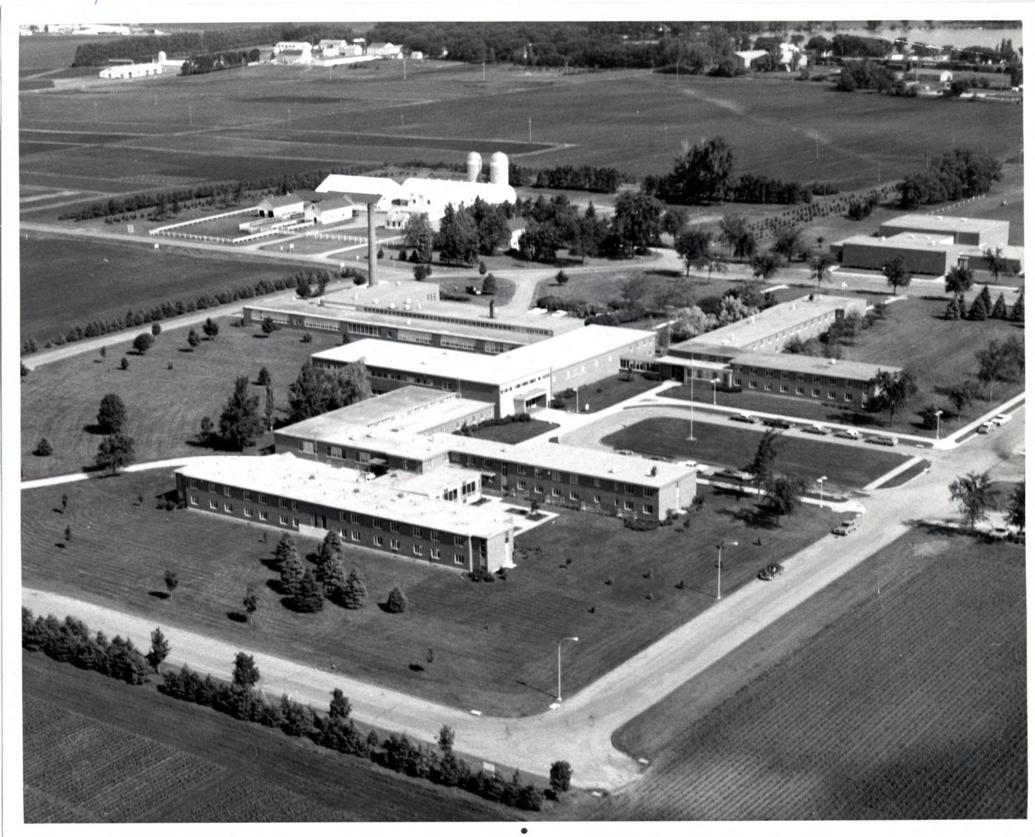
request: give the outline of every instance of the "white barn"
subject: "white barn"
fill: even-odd
[[[359,208],[355,202],[345,196],[326,198],[318,202],[306,202],[304,210],[305,222],[321,225],[351,220],[359,213]]]

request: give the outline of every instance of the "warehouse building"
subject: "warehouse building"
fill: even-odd
[[[327,531],[337,531],[345,543],[468,571],[493,570],[513,566],[514,519],[494,506],[480,507],[428,497],[419,483],[416,491],[405,491],[405,482],[371,480],[361,471],[303,460],[286,453],[266,457],[222,456],[200,458],[176,471],[177,493],[188,508],[299,533],[307,537],[322,538]]]
[[[363,360],[370,372],[374,392],[383,392],[410,384],[454,391],[469,398],[494,403],[497,417],[523,413],[548,404],[556,391],[582,386],[617,373],[623,354],[652,354],[655,348],[657,335],[650,331],[591,325],[495,356],[371,339],[367,339],[316,353],[311,358],[315,366],[331,368]]]

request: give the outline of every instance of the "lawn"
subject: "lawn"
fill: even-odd
[[[659,382],[650,380],[640,375],[635,375],[628,379],[622,375],[614,375],[591,384],[585,385],[579,388],[577,394],[567,395],[568,390],[559,391],[554,399],[563,403],[561,409],[575,410],[577,401],[579,412],[594,413],[640,394],[657,386]]]
[[[460,573],[348,547],[345,564],[362,572],[369,594],[368,607],[350,612],[328,603],[320,614],[301,615],[283,606],[270,560],[279,533],[185,510],[157,510],[155,501],[174,487],[171,471],[153,471],[22,492],[23,583],[116,608],[324,668],[335,666],[361,679],[421,695],[441,703],[499,714],[540,713],[554,694],[556,637],[575,634],[583,638],[566,667],[566,682],[574,692],[708,607],[715,593],[715,542],[730,537],[743,544],[724,560],[723,584],[727,592],[749,582],[766,562],[783,559],[827,532],[835,516],[808,506],[779,527],[760,517],[752,502],[706,492],[704,507],[691,515],[689,532],[680,524],[645,532],[628,530],[615,518],[571,512],[517,537],[516,566],[503,581],[475,584]],[[248,584],[255,588],[260,603],[252,625],[233,620]],[[389,614],[377,606],[397,584],[405,591],[411,604],[404,616]],[[181,583],[170,600],[159,599],[165,569],[177,571]],[[316,541],[302,541],[300,553],[315,552]],[[68,494],[68,511],[61,513],[61,493]],[[65,526],[71,526],[71,542],[64,542]],[[428,648],[434,650],[434,662],[426,663]]]
[[[189,298],[267,279],[272,280],[288,276],[296,269],[290,264],[185,254],[180,248],[161,248],[155,252],[151,240],[137,245],[43,236],[28,232],[20,238],[21,339],[34,338],[41,347],[46,341],[79,325],[84,327],[93,320],[116,318],[128,310],[147,309],[162,302]]]
[[[110,822],[287,822],[495,820],[514,818],[513,813],[469,794],[398,776],[355,757],[344,756],[272,730],[164,696],[153,685],[131,686],[26,651],[23,658],[24,803],[26,823]]]
[[[149,326],[127,332],[127,343],[109,347],[105,358],[96,351],[38,367],[21,380],[22,415],[22,477],[30,479],[74,472],[92,464],[102,437],[93,432],[99,401],[110,392],[120,396],[128,409],[127,432],[134,440],[136,458],[139,462],[212,452],[190,443],[197,435],[201,418],[207,415],[216,423],[237,375],[247,375],[254,383],[262,366],[266,366],[271,374],[278,411],[287,407],[288,388],[311,353],[339,344],[338,336],[315,332],[311,343],[303,343],[298,332],[280,331],[266,339],[257,328],[234,328],[226,318],[215,341],[204,340],[193,351],[188,347],[186,330],[165,331],[145,356],[139,356],[129,347],[135,334],[149,330]],[[51,457],[36,457],[32,452],[42,436],[50,442],[54,452]],[[264,410],[264,389],[255,385],[251,391],[260,397],[259,410]],[[130,365],[125,371],[118,367],[124,354]],[[259,446],[273,442],[271,434],[259,441]]]
[[[1024,549],[1010,544],[984,545],[968,537],[919,529],[887,547],[619,731],[615,740],[624,750],[649,757],[654,766],[644,781],[612,796],[591,815],[599,818],[704,820],[1017,818],[1026,816],[1027,778]]]
[[[643,420],[602,438],[600,442],[614,448],[679,460],[691,459],[714,466],[744,468],[754,455],[764,429],[754,430],[707,422],[695,422],[693,429],[694,442],[689,442],[690,424],[688,419],[659,417]],[[861,447],[787,436],[781,439],[775,467],[777,472],[796,474],[811,482],[822,476],[829,476],[828,486],[846,489],[861,488],[881,475],[906,461],[907,456]]]
[[[472,431],[470,435],[477,438],[487,439],[507,444],[515,444],[543,434],[557,428],[559,424],[533,419],[528,421],[517,421],[494,425],[489,425]]]

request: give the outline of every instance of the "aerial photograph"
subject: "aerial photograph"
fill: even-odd
[[[18,155],[3,250],[21,265],[6,286],[5,423],[5,604],[21,612],[21,649],[6,636],[4,705],[20,713],[5,750],[4,825],[326,823],[478,823],[516,835],[592,823],[737,823],[970,820],[1010,829],[1028,819],[1022,20],[719,20],[721,9],[685,6],[699,20],[377,20],[378,6],[328,8],[325,19],[280,20],[167,22],[157,4],[138,9],[155,21],[60,22],[26,4],[3,20],[17,59],[17,101],[3,103]]]

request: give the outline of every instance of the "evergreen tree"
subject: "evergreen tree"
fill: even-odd
[[[968,313],[968,320],[981,321],[988,319],[988,311],[983,296],[979,294],[974,299]]]
[[[342,592],[341,599],[341,604],[348,609],[358,609],[364,607],[366,602],[367,594],[364,582],[354,567],[349,573]]]
[[[1017,299],[1010,310],[1010,320],[1019,323],[1024,323],[1024,293],[1022,288]]]
[[[945,315],[945,319],[950,320],[961,320],[961,315],[960,308],[957,297],[952,297],[947,305]]]
[[[318,580],[324,582],[323,569],[327,563],[341,558],[343,553],[341,539],[337,532],[332,530],[327,533],[320,546],[317,554],[316,563],[318,570]]]
[[[281,560],[280,565],[281,582],[282,590],[285,595],[293,596],[298,592],[305,570],[296,550],[292,548]]]
[[[157,671],[159,665],[165,660],[169,653],[170,649],[169,643],[160,629],[156,627],[151,634],[151,647],[146,656],[147,662],[153,669]]]
[[[311,569],[306,569],[298,585],[292,600],[293,607],[300,612],[311,613],[321,610],[323,606],[323,593],[315,575]]]
[[[408,605],[408,601],[404,593],[397,585],[390,592],[386,604],[386,608],[389,613],[401,613],[405,611]]]
[[[993,302],[988,285],[986,283],[982,288],[980,295],[985,306],[986,312],[991,312],[993,306]]]
[[[1007,319],[1007,308],[1004,295],[1001,292],[995,301],[990,314],[991,318],[998,319]]]
[[[274,553],[278,571],[282,567],[283,561],[289,554],[294,553],[297,558],[297,549],[294,540],[290,534],[284,533],[276,545]]]
[[[112,434],[119,433],[124,427],[126,420],[126,409],[122,400],[118,395],[111,393],[106,395],[101,399],[97,416],[97,423],[105,434]]]
[[[117,433],[107,436],[100,444],[95,459],[97,467],[104,470],[109,470],[111,474],[115,474],[118,470],[132,463],[135,459],[134,442],[132,438],[121,433]]]
[[[253,687],[260,680],[260,674],[253,657],[242,652],[238,652],[235,657],[232,679],[232,683],[235,688],[247,690]]]
[[[340,689],[335,688],[332,693],[332,698],[329,707],[328,717],[336,720],[347,721],[351,713],[351,704]]]
[[[263,429],[262,419],[258,415],[259,397],[248,395],[249,381],[248,376],[239,376],[235,380],[234,388],[224,407],[219,420],[219,434],[224,444],[241,451],[247,446],[253,445]]]

